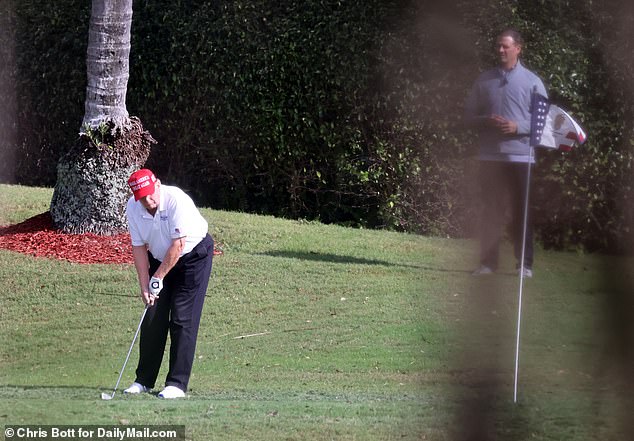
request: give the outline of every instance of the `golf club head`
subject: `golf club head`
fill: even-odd
[[[109,400],[113,399],[114,395],[114,391],[112,394],[105,393],[101,393],[101,399],[104,400]]]

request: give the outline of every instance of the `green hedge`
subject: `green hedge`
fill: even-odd
[[[62,0],[54,2],[44,2],[33,0],[8,0],[13,2],[17,18],[15,25],[17,66],[15,75],[18,100],[16,161],[16,177],[20,184],[54,186],[58,158],[73,145],[79,131],[83,115],[86,81],[86,50],[90,3],[82,0]]]
[[[166,182],[179,183],[202,205],[360,226],[393,228],[426,234],[461,236],[473,234],[477,209],[473,136],[461,124],[462,103],[478,71],[495,63],[491,43],[498,30],[511,25],[523,32],[527,41],[525,62],[545,80],[552,98],[580,120],[591,137],[584,147],[570,154],[551,152],[541,155],[533,192],[539,238],[547,246],[620,251],[632,224],[631,177],[632,153],[632,91],[626,87],[632,69],[629,13],[617,1],[524,1],[480,0],[457,2],[307,0],[303,2],[158,0],[135,1],[127,107],[158,140],[148,163]],[[54,185],[56,160],[72,145],[83,115],[85,60],[89,7],[84,0],[34,1],[15,1],[18,97],[18,180],[25,184]]]
[[[235,1],[226,3],[200,2],[187,8],[146,6],[137,10],[129,100],[129,107],[136,108],[161,144],[151,159],[151,165],[164,175],[189,188],[200,200],[213,206],[296,217],[317,218],[326,222],[347,222],[357,225],[375,226],[393,222],[382,215],[393,190],[404,177],[390,156],[387,134],[390,129],[383,98],[376,90],[378,57],[382,29],[399,10],[393,3],[382,1],[357,2],[316,1],[300,4],[264,1]]]

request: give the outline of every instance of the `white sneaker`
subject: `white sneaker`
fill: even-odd
[[[527,268],[523,268],[522,270],[518,269],[518,274],[520,274],[520,270],[521,271],[523,278],[532,278],[533,275],[532,270],[533,269]]]
[[[178,388],[179,387],[171,386],[166,386],[158,395],[159,398],[170,399],[181,398],[185,397],[185,392]]]
[[[470,274],[474,276],[486,275],[490,275],[494,273],[494,271],[490,268],[484,265],[482,265],[479,267]]]
[[[136,394],[148,392],[150,391],[150,388],[148,388],[136,382],[132,382],[134,383],[128,388],[124,390],[124,393],[129,394]]]

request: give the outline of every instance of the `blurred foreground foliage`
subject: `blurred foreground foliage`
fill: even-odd
[[[130,114],[139,116],[158,143],[147,162],[166,183],[176,183],[191,193],[200,205],[372,228],[387,228],[433,235],[468,236],[476,230],[478,189],[475,183],[474,139],[461,125],[462,103],[478,72],[494,64],[493,39],[502,28],[516,27],[526,39],[524,63],[542,77],[554,101],[571,112],[590,135],[587,144],[571,153],[543,152],[534,179],[533,201],[538,236],[546,247],[623,252],[632,224],[633,91],[631,82],[634,22],[631,7],[615,0],[548,1],[540,0],[407,1],[403,0],[307,0],[303,2],[178,0],[135,1],[127,104]],[[83,0],[38,1],[8,0],[5,21],[14,27],[16,68],[10,73],[17,90],[15,181],[24,184],[53,186],[57,159],[72,145],[82,122],[89,4]]]

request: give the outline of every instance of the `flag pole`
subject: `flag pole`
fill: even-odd
[[[524,282],[524,268],[527,230],[529,201],[531,170],[531,164],[533,160],[534,151],[534,147],[530,146],[529,160],[527,164],[526,190],[525,195],[523,220],[522,246],[519,273],[520,277],[518,297],[518,313],[517,320],[516,343],[515,359],[514,382],[514,403],[517,403],[518,385],[519,358],[520,338],[523,288]]]
[[[530,192],[531,166],[534,159],[535,147],[542,145],[541,140],[549,111],[550,103],[547,98],[537,92],[537,86],[533,86],[531,101],[531,137],[529,145],[529,160],[527,164],[526,189],[525,193],[522,244],[519,275],[520,275],[518,299],[517,331],[516,338],[515,364],[514,379],[514,403],[517,403],[518,387],[519,355],[522,307],[522,302],[524,282],[524,270],[528,223],[529,198]],[[573,125],[576,136],[575,141],[581,144],[586,140],[586,135],[578,124],[565,112],[560,109]],[[561,141],[557,141],[550,147],[562,149]],[[547,148],[550,144],[544,144]]]

